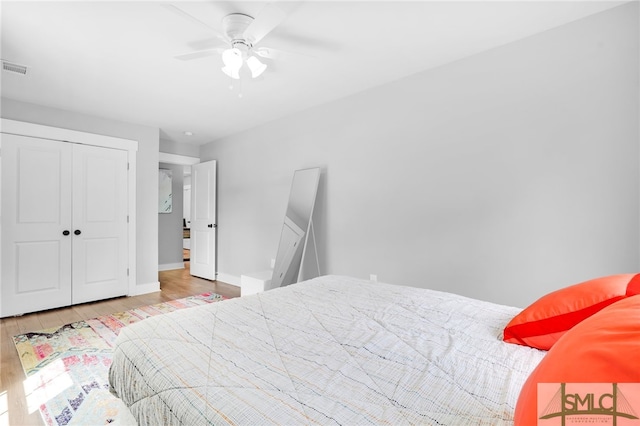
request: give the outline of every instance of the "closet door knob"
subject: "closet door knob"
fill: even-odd
[[[71,233],[70,232],[69,230],[65,230],[61,233],[65,236],[67,236]]]
[[[79,230],[75,230],[74,233],[76,235],[80,235],[81,233],[81,231]]]

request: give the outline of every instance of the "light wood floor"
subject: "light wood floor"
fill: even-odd
[[[26,398],[23,384],[25,377],[17,352],[11,338],[15,335],[31,331],[35,331],[95,317],[128,310],[143,306],[167,301],[207,292],[214,292],[230,298],[240,296],[240,288],[225,283],[205,280],[190,276],[188,269],[159,272],[161,291],[141,296],[118,298],[29,314],[23,316],[0,319],[0,426],[37,425],[44,425],[37,408],[29,408]]]

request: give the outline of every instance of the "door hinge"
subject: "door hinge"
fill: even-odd
[[[129,215],[127,215],[127,223],[129,223],[130,219],[129,220]]]
[[[127,166],[127,170],[130,170],[130,164],[128,161]]]
[[[130,272],[129,268],[127,268],[127,276],[129,276]]]

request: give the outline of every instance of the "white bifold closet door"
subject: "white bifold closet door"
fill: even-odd
[[[127,174],[127,152],[119,150],[5,134],[2,138],[2,276],[1,299],[3,316],[19,314],[123,295],[127,294],[128,282],[127,201],[128,197]]]
[[[126,151],[83,145],[75,145],[73,155],[74,164],[73,190],[72,277],[72,303],[76,304],[128,294],[128,259],[127,216],[128,212],[127,155]]]

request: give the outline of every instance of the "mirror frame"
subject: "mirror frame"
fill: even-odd
[[[288,203],[280,238],[271,283],[271,289],[292,284],[301,281],[305,259],[310,238],[312,239],[315,248],[315,233],[313,229],[313,216],[321,172],[320,168],[295,170],[292,181]],[[317,250],[315,259],[318,264]],[[318,276],[321,274],[318,266]]]

